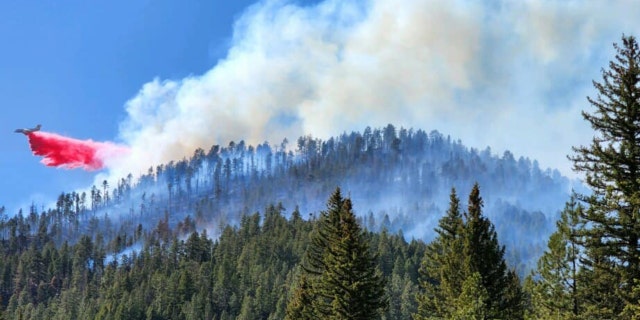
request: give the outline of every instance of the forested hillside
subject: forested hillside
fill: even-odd
[[[576,171],[583,173],[588,190],[568,195],[569,181],[553,171],[541,171],[535,161],[514,158],[508,150],[501,156],[467,147],[436,132],[399,128],[366,129],[323,141],[301,136],[294,148],[285,140],[278,147],[264,143],[254,147],[242,142],[196,150],[191,158],[154,167],[136,179],[132,174],[111,186],[106,181],[87,192],[61,193],[54,208],[39,208],[34,203],[27,212],[0,212],[0,319],[409,319],[640,319],[640,49],[635,37],[624,35],[609,69],[603,70],[603,82],[594,82],[599,96],[588,99],[595,111],[582,114],[596,132],[590,145],[574,147],[570,158]],[[457,195],[470,193],[466,203]]]
[[[433,228],[446,209],[448,193],[451,187],[468,191],[476,181],[483,187],[487,214],[495,223],[503,241],[507,244],[508,260],[519,265],[520,272],[533,266],[554,226],[554,222],[570,190],[569,181],[556,171],[540,169],[537,162],[522,157],[516,160],[508,150],[498,157],[488,148],[481,151],[468,147],[438,132],[399,128],[389,125],[384,128],[348,133],[324,141],[310,137],[299,137],[294,145],[285,140],[280,145],[261,144],[253,147],[242,142],[231,142],[226,146],[213,145],[209,150],[197,149],[190,158],[150,168],[146,173],[138,177],[130,175],[111,185],[106,181],[93,187],[90,192],[70,192],[59,195],[55,208],[41,210],[35,203],[27,212],[14,213],[2,212],[0,232],[7,236],[18,222],[28,225],[28,229],[14,231],[26,238],[32,236],[45,225],[56,245],[77,242],[83,234],[102,234],[108,254],[118,253],[127,248],[139,246],[137,234],[150,230],[165,219],[171,227],[186,231],[207,229],[214,238],[221,233],[219,226],[238,223],[242,215],[250,214],[272,203],[281,203],[287,208],[298,207],[305,220],[323,208],[326,195],[339,185],[354,200],[356,212],[369,230],[378,231],[385,229],[394,233],[402,230],[407,240],[416,239],[430,240],[434,237]]]
[[[299,137],[294,149],[286,140],[278,147],[265,143],[255,147],[233,142],[226,147],[214,146],[207,151],[197,149],[191,158],[158,166],[137,178],[130,175],[112,186],[106,181],[89,192],[61,193],[55,207],[41,210],[34,204],[25,212],[12,213],[2,212],[0,227],[3,260],[0,264],[0,303],[10,314],[41,312],[49,316],[61,310],[62,318],[87,317],[76,312],[111,315],[127,312],[159,312],[168,317],[195,312],[188,301],[209,301],[209,305],[196,304],[199,312],[235,317],[242,312],[255,312],[280,318],[293,273],[308,240],[306,236],[333,189],[340,185],[352,200],[361,225],[380,234],[369,234],[383,273],[389,279],[387,292],[392,292],[390,314],[405,316],[415,310],[414,296],[417,289],[417,272],[425,245],[412,239],[430,240],[435,237],[434,228],[447,207],[447,189],[470,190],[474,182],[484,183],[486,209],[508,249],[508,260],[522,272],[534,264],[555,221],[554,206],[561,206],[569,183],[556,172],[540,170],[536,162],[525,158],[515,159],[508,151],[498,158],[488,148],[482,151],[471,149],[436,132],[388,127],[346,134],[324,141],[310,137]],[[178,299],[170,303],[160,299],[153,304],[168,310],[135,309],[148,304],[150,292],[184,290],[174,287],[192,281],[198,285],[208,283],[199,278],[179,279],[183,277],[211,277],[217,274],[216,292],[225,291],[224,296],[211,300],[211,286],[190,288],[189,294],[161,299]],[[267,279],[271,281],[255,304],[244,299],[256,299],[256,283]],[[237,261],[211,260],[226,250]],[[262,240],[282,248],[263,248]],[[271,229],[277,223],[286,225],[287,230]],[[128,310],[108,310],[122,305],[127,305]],[[255,213],[276,202],[263,214]],[[254,263],[274,263],[260,268]],[[246,250],[259,250],[270,257]],[[236,270],[240,265],[253,270]],[[248,287],[240,287],[240,277]],[[267,237],[279,238],[277,243]]]
[[[317,220],[303,220],[298,211],[294,210],[288,219],[284,217],[285,210],[281,205],[270,206],[261,212],[242,216],[238,227],[225,226],[215,242],[205,230],[200,232],[187,229],[171,228],[165,219],[151,230],[133,234],[133,241],[139,244],[138,251],[117,260],[110,259],[106,253],[109,247],[99,232],[95,238],[85,235],[74,244],[64,243],[58,247],[42,228],[32,237],[9,236],[2,248],[3,259],[0,264],[3,275],[0,284],[4,319],[283,319],[289,298],[289,292],[299,271],[297,267],[309,242],[309,235]],[[388,319],[407,319],[416,309],[415,295],[417,291],[418,270],[425,250],[425,243],[417,241],[406,242],[401,235],[392,235],[385,231],[381,233],[367,233],[365,238],[378,255],[377,264],[389,282],[385,286],[392,303],[386,313]]]

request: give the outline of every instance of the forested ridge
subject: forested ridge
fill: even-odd
[[[306,220],[296,207],[289,215],[281,204],[267,206],[263,211],[241,216],[238,226],[220,226],[220,234],[214,241],[205,229],[198,232],[194,223],[183,221],[172,227],[167,215],[151,230],[144,230],[140,224],[131,236],[120,235],[111,243],[106,242],[101,232],[91,235],[82,235],[73,245],[67,241],[57,246],[43,219],[39,221],[40,228],[30,236],[28,221],[12,219],[7,237],[2,239],[3,260],[0,264],[3,272],[1,281],[3,317],[10,319],[283,319],[295,300],[297,284],[313,263],[313,247],[320,250],[315,261],[326,261],[318,264],[316,280],[323,279],[323,267],[342,265],[334,250],[323,250],[325,246],[342,238],[326,234],[332,232],[341,234],[338,229],[329,227],[332,223],[342,224],[345,218],[334,218],[346,210],[351,218],[351,229],[361,245],[353,247],[354,240],[343,242],[345,258],[362,249],[369,270],[377,275],[380,297],[379,308],[366,308],[373,312],[363,318],[406,319],[418,313],[420,286],[430,277],[424,252],[432,249],[421,240],[406,241],[402,234],[391,234],[385,228],[380,232],[367,231],[361,227],[363,220],[355,218],[349,198],[342,198],[339,189],[329,201],[328,210]],[[106,254],[111,247],[135,244],[136,249],[117,257]],[[498,261],[505,269],[504,248],[495,247]],[[482,207],[475,188],[477,210]],[[308,319],[316,318],[321,314],[313,313]],[[326,258],[326,252],[332,252],[331,258]],[[318,242],[320,234],[326,239]],[[323,301],[316,296],[313,301]]]
[[[367,238],[386,282],[385,291],[389,296],[389,308],[384,312],[389,319],[407,318],[416,311],[420,267],[426,241],[435,238],[433,230],[448,205],[444,185],[470,191],[474,179],[486,182],[487,188],[497,195],[489,206],[500,233],[523,245],[515,248],[508,260],[522,273],[535,262],[553,225],[554,213],[547,209],[566,192],[568,181],[552,170],[541,171],[536,162],[525,158],[516,160],[508,150],[499,158],[488,149],[481,151],[468,148],[436,131],[429,132],[390,126],[346,134],[324,141],[310,137],[300,137],[294,150],[283,143],[275,148],[266,143],[254,147],[232,142],[227,147],[213,146],[208,152],[198,149],[191,158],[158,166],[135,179],[131,174],[112,186],[106,181],[87,192],[61,193],[54,208],[31,207],[12,215],[4,210],[0,218],[0,235],[3,259],[0,263],[0,303],[8,320],[19,315],[29,318],[114,318],[200,318],[232,319],[248,312],[254,315],[246,318],[282,318],[312,228],[336,186],[341,186],[353,201],[359,224],[368,230]],[[529,195],[548,200],[528,211],[522,204],[534,201],[517,197],[526,191]],[[192,287],[186,294],[172,294],[170,298],[158,292],[177,292],[181,280],[206,287]],[[214,259],[225,243],[236,247],[227,252],[229,261]],[[198,261],[192,260],[194,244],[205,246]],[[529,230],[535,241],[524,242],[522,230]],[[288,231],[270,229],[277,222],[288,226]],[[267,258],[257,252],[279,254]],[[488,183],[499,176],[501,183]],[[243,240],[240,235],[258,237]],[[245,279],[244,286],[239,286],[239,278]],[[277,281],[259,285],[267,279]]]
[[[276,147],[265,142],[255,147],[233,142],[224,147],[214,145],[207,151],[198,148],[190,158],[149,168],[148,172],[136,178],[131,174],[112,185],[105,181],[86,192],[61,193],[52,209],[33,204],[26,212],[0,212],[0,235],[3,259],[0,263],[0,302],[6,318],[93,318],[99,315],[116,319],[124,317],[177,319],[182,317],[231,319],[248,312],[255,315],[247,318],[282,318],[298,264],[306,246],[308,233],[335,187],[340,185],[353,200],[359,223],[372,233],[367,235],[387,283],[384,291],[390,295],[387,318],[408,318],[416,309],[415,297],[419,286],[418,271],[426,242],[436,237],[433,229],[446,209],[447,190],[453,187],[469,191],[475,180],[483,184],[483,193],[491,194],[487,207],[500,232],[511,245],[508,260],[522,273],[531,268],[542,251],[546,237],[552,230],[554,218],[553,203],[559,206],[568,189],[568,180],[555,171],[539,169],[537,162],[524,158],[516,159],[508,150],[498,157],[488,148],[480,152],[437,132],[400,128],[389,125],[383,128],[346,133],[325,141],[307,136],[298,138],[294,148],[286,140]],[[267,216],[276,211],[283,221],[304,229],[293,232],[301,238],[287,238],[292,232],[277,231],[284,247],[294,247],[281,256],[249,261],[258,251],[272,252],[258,238],[246,249],[237,234],[270,233]],[[182,273],[183,280],[198,285],[216,280],[220,283],[191,289],[186,295],[163,296],[160,291],[176,292]],[[212,260],[221,244],[238,242],[230,255],[243,261]],[[187,258],[196,238],[201,240],[207,259],[195,262]],[[260,276],[237,273],[239,266],[262,269],[252,264],[272,260],[275,266],[264,266]],[[263,286],[256,303],[258,279],[279,279]],[[192,296],[198,299],[198,311],[184,309]],[[253,221],[253,231],[246,231],[248,219]],[[246,286],[238,286],[238,277],[245,279]],[[211,290],[218,292],[214,300]]]
[[[288,294],[298,271],[297,267],[308,243],[309,235],[316,221],[303,220],[298,211],[293,211],[289,219],[284,217],[284,208],[276,205],[267,207],[263,212],[243,216],[238,227],[225,226],[215,241],[204,231],[200,232],[193,231],[184,238],[180,230],[167,228],[166,221],[161,222],[156,228],[141,235],[141,249],[121,259],[106,261],[105,244],[99,236],[96,241],[85,235],[74,245],[64,244],[58,248],[44,235],[27,240],[29,244],[19,252],[6,252],[3,267],[8,272],[10,266],[17,266],[13,273],[3,273],[3,313],[7,319],[160,319],[283,319],[287,304]],[[378,267],[390,281],[385,289],[394,294],[392,306],[388,311],[390,318],[406,318],[417,306],[411,298],[417,290],[418,270],[425,246],[423,242],[417,241],[406,242],[401,235],[385,233],[366,233],[367,241],[379,252]]]
[[[520,264],[519,271],[531,268],[542,251],[546,238],[553,230],[553,224],[569,193],[571,183],[554,170],[542,170],[535,160],[522,157],[516,159],[508,150],[498,157],[488,147],[481,151],[468,147],[436,131],[427,132],[419,129],[406,129],[390,126],[348,133],[324,141],[310,136],[300,137],[294,145],[285,139],[280,145],[261,144],[255,147],[242,142],[231,142],[226,146],[213,145],[208,151],[197,149],[192,157],[149,168],[147,172],[137,177],[130,174],[115,183],[104,181],[88,191],[61,193],[52,209],[37,204],[17,213],[0,211],[0,233],[8,235],[12,225],[23,225],[16,231],[26,237],[33,236],[43,223],[57,247],[65,242],[74,243],[83,235],[102,235],[110,256],[134,245],[141,230],[149,231],[165,218],[170,226],[187,232],[192,228],[207,228],[214,239],[220,232],[219,226],[237,225],[241,216],[259,211],[270,204],[279,203],[288,208],[298,207],[305,220],[323,210],[327,195],[338,185],[353,199],[356,211],[368,230],[396,232],[402,230],[408,240],[414,238],[429,241],[434,237],[433,229],[447,208],[448,189],[469,190],[476,181],[483,187],[486,208],[508,247],[509,261]]]
[[[569,157],[576,171],[584,174],[588,189],[569,194],[570,182],[556,171],[541,170],[536,162],[504,152],[501,156],[467,147],[439,133],[390,126],[343,134],[325,141],[308,136],[299,138],[293,148],[286,139],[278,147],[264,143],[254,147],[241,142],[197,150],[191,158],[150,168],[145,174],[123,178],[112,186],[106,181],[87,192],[62,193],[52,209],[33,205],[25,212],[9,213],[0,209],[0,317],[8,319],[412,319],[637,319],[640,315],[640,50],[635,37],[623,36],[621,44],[614,44],[617,54],[603,74],[602,82],[593,81],[599,95],[588,100],[594,111],[582,112],[596,133],[590,145],[574,147]]]

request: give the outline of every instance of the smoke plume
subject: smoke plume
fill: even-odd
[[[80,140],[63,136],[53,133],[38,131],[27,134],[31,149],[34,155],[43,157],[41,162],[47,166],[64,168],[69,169],[81,168],[90,171],[102,169],[109,160],[118,156],[123,156],[127,154],[129,148],[108,142],[97,142],[90,140]]]
[[[633,14],[640,11],[640,2],[624,0],[610,1],[483,1],[387,0],[353,1],[326,0],[318,4],[304,7],[285,1],[261,1],[247,9],[234,25],[234,32],[227,55],[204,74],[170,80],[156,79],[144,85],[138,94],[126,103],[126,119],[121,124],[119,138],[133,149],[111,172],[115,177],[146,172],[149,166],[190,156],[196,148],[242,140],[252,144],[268,141],[277,144],[285,137],[292,139],[307,134],[324,138],[352,130],[362,130],[365,126],[380,127],[392,122],[396,126],[436,129],[477,148],[492,147],[498,154],[509,148],[515,155],[537,158],[542,166],[559,168],[564,174],[571,174],[570,163],[565,159],[572,147],[590,142],[591,132],[579,113],[590,106],[584,97],[594,94],[591,79],[600,79],[600,70],[612,56],[612,43],[618,41],[623,32],[632,33],[640,29],[640,20]]]

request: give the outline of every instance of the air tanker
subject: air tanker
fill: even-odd
[[[40,130],[41,129],[41,125],[39,123],[36,127],[32,128],[17,129],[13,132],[18,133],[22,133],[25,135],[29,135],[29,134]]]

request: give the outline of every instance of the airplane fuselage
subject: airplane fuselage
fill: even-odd
[[[25,135],[27,135],[34,132],[38,131],[41,129],[41,125],[39,123],[37,126],[33,128],[17,129],[13,132],[17,133],[21,133]]]

